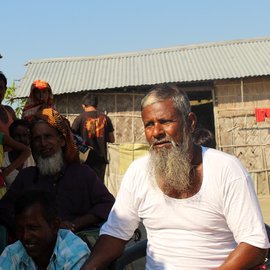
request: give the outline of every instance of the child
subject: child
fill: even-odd
[[[5,194],[6,190],[5,181],[4,183],[4,178],[8,175],[14,170],[23,164],[28,157],[30,156],[31,152],[30,148],[21,143],[18,142],[14,140],[10,137],[6,135],[2,132],[0,132],[0,199]],[[3,168],[2,166],[3,162],[4,152],[3,147],[6,146],[10,148],[15,150],[20,151],[20,155],[7,167]]]
[[[33,116],[36,112],[45,108],[53,107],[53,96],[52,91],[50,86],[47,82],[40,80],[35,80],[31,86],[30,93],[30,94],[23,110],[22,114],[22,118],[27,120],[30,121],[32,120]]]

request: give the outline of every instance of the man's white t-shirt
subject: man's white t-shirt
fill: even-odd
[[[146,269],[215,269],[221,265],[229,254],[239,243],[244,242],[260,248],[268,248],[269,244],[257,198],[249,175],[238,159],[228,154],[216,150],[203,147],[203,181],[200,191],[192,197],[185,199],[176,199],[166,196],[154,183],[153,177],[149,171],[149,155],[134,161],[125,174],[115,203],[107,221],[101,229],[101,234],[106,234],[126,240],[130,239],[141,220],[146,228],[148,241],[147,252],[147,262]]]

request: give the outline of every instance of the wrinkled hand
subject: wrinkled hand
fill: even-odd
[[[61,221],[60,226],[60,228],[65,229],[71,230],[72,232],[76,232],[76,225],[73,223],[69,221]]]

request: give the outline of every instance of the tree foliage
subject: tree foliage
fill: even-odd
[[[15,112],[17,117],[20,118],[21,114],[22,114],[22,110],[25,104],[26,100],[26,98],[20,99],[16,98],[15,91],[16,89],[14,81],[11,85],[12,86],[7,87],[7,90],[5,96],[4,101],[13,108]]]

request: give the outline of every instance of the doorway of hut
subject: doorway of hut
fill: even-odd
[[[191,110],[196,114],[197,118],[197,127],[200,128],[204,128],[209,129],[215,136],[215,128],[214,113],[213,104],[212,91],[208,90],[209,91],[196,91],[188,92],[188,95],[191,102]]]

